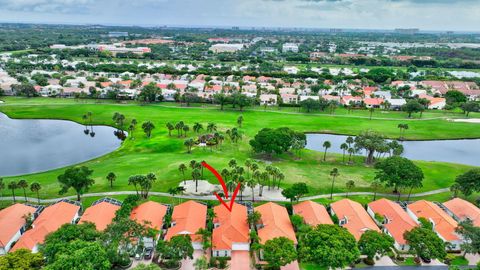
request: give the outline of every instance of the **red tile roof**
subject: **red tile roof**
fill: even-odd
[[[226,209],[223,205],[221,205],[214,207],[214,212],[216,217],[214,220],[214,224],[218,224],[220,225],[213,230],[213,242],[214,250],[232,250],[233,243],[249,243],[249,226],[247,222],[247,218],[248,216],[246,207],[240,204],[234,203],[233,207],[231,212]]]
[[[38,244],[42,244],[48,234],[56,231],[63,225],[72,222],[75,216],[80,211],[80,206],[67,202],[61,201],[45,208],[43,211],[32,224],[32,229],[28,230],[22,235],[11,251],[14,251],[23,248],[31,250]]]
[[[173,236],[186,234],[191,236],[193,242],[198,242],[199,239],[196,233],[200,228],[206,228],[207,207],[206,205],[193,201],[188,201],[174,207],[172,218],[172,224],[175,223],[175,225],[168,229],[165,240],[170,240]]]
[[[368,205],[373,212],[382,216],[389,222],[383,225],[389,232],[398,244],[402,245],[407,243],[403,236],[404,232],[411,230],[418,225],[408,214],[400,205],[387,199],[382,199],[369,203]]]
[[[462,221],[468,219],[472,221],[475,226],[479,226],[480,228],[480,209],[473,204],[469,202],[459,198],[455,198],[451,200],[444,203],[444,206],[449,210]]]
[[[339,220],[346,219],[347,223],[343,225],[355,238],[358,241],[363,233],[368,230],[374,230],[380,232],[380,230],[378,227],[368,214],[361,204],[357,202],[352,201],[348,199],[344,199],[331,204],[332,209],[338,218]]]
[[[156,230],[161,230],[163,226],[163,221],[168,209],[168,207],[162,204],[153,201],[149,201],[140,205],[133,209],[130,218],[136,221],[141,224],[146,223],[149,225],[147,226]]]
[[[329,215],[324,206],[318,203],[310,201],[305,201],[300,203],[293,206],[293,210],[294,214],[297,214],[303,217],[306,224],[314,226],[321,224],[333,224],[333,223]]]
[[[270,202],[254,208],[256,212],[257,210],[261,215],[261,223],[263,227],[258,229],[258,235],[260,239],[260,243],[263,244],[267,241],[274,238],[281,237],[285,237],[291,239],[296,245],[297,241],[296,236],[289,218],[288,212],[284,207],[272,202]]]
[[[29,214],[35,213],[37,209],[35,207],[29,206],[22,204],[18,203],[4,209],[0,211],[0,247],[6,245],[25,224],[26,223],[25,218]]]
[[[109,203],[104,201],[104,202],[99,203],[88,208],[86,210],[79,221],[79,224],[87,222],[95,223],[97,230],[102,231],[106,229],[106,228],[112,221],[115,216],[116,212],[120,207],[120,206]]]
[[[418,218],[422,217],[433,222],[434,224],[434,229],[444,240],[449,241],[453,241],[460,240],[459,236],[454,232],[457,227],[457,222],[444,211],[437,205],[431,202],[423,200],[420,200],[408,205],[408,209]]]

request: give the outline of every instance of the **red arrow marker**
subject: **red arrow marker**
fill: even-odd
[[[228,199],[228,190],[226,185],[223,179],[219,173],[212,167],[204,161],[201,162],[202,166],[203,166],[213,173],[217,179],[220,183],[223,189],[224,193],[226,199]]]
[[[214,192],[214,194],[222,205],[224,206],[231,212],[233,208],[233,204],[237,195],[240,190],[241,186],[241,182],[240,184],[239,182],[233,194],[229,204],[226,203],[220,196],[217,192]],[[220,183],[224,192],[225,198],[228,199],[228,190],[226,185],[223,179],[219,173],[212,167],[204,161],[200,163],[215,175],[217,179]]]

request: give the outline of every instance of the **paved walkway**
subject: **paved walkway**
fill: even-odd
[[[375,258],[375,266],[397,266],[389,256],[383,256],[376,260]]]
[[[149,192],[149,196],[172,197],[184,199],[199,200],[218,200],[214,195],[205,196],[185,195],[171,196],[171,194],[163,192]],[[108,192],[90,193],[82,195],[82,198],[89,197],[106,197],[120,195],[135,195],[136,191],[117,191],[113,192]],[[414,198],[449,192],[450,192],[449,188],[444,188],[431,191],[413,194],[409,197]],[[71,199],[76,200],[76,195],[50,199],[40,199],[40,203],[53,203],[59,200],[66,199]],[[299,200],[303,201],[326,198],[330,198],[330,194],[322,194],[321,195],[307,196]],[[276,199],[272,198],[264,199],[260,197],[255,197],[255,201],[270,201],[285,202],[290,201],[287,199]],[[358,195],[363,196],[373,196],[374,192],[351,192],[347,195],[352,196]],[[376,193],[377,197],[397,197],[397,194],[387,193]],[[38,203],[37,198],[27,197],[27,202]],[[13,197],[8,196],[0,198],[3,201],[12,201]],[[338,197],[346,196],[346,193],[334,193],[333,196]],[[25,201],[24,196],[16,196],[16,201]],[[247,201],[251,200],[251,198],[243,196],[243,200]],[[406,197],[408,194],[402,194],[402,197]]]

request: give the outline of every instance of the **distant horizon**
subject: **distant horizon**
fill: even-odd
[[[277,31],[281,30],[302,31],[307,31],[312,32],[319,31],[323,31],[327,32],[332,29],[338,29],[347,32],[389,32],[394,33],[395,30],[400,29],[418,29],[418,32],[422,34],[427,33],[443,33],[452,32],[455,34],[480,34],[480,29],[476,31],[460,30],[425,29],[418,28],[414,27],[410,28],[404,28],[400,27],[394,28],[358,28],[348,27],[344,28],[332,27],[308,27],[296,26],[288,27],[266,26],[249,26],[227,25],[179,25],[157,24],[129,24],[107,23],[87,23],[65,22],[25,21],[6,21],[0,20],[0,24],[14,24],[37,25],[58,25],[81,26],[101,26],[106,27],[147,28],[169,28],[176,29],[174,28],[193,29],[216,29],[235,30],[234,27],[238,27],[239,30],[248,31],[257,31],[268,30]]]
[[[180,27],[231,27],[236,26],[244,28],[276,28],[327,29],[331,28],[377,30],[375,29],[418,28],[428,32],[435,31],[478,32],[480,23],[480,1],[476,0],[226,0],[139,0],[135,1],[119,0],[10,0],[0,0],[0,17],[3,21],[13,23],[70,24],[76,25],[95,24],[117,26],[126,26],[155,27],[165,25]]]

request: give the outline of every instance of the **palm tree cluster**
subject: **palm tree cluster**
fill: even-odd
[[[146,175],[134,175],[129,177],[128,182],[129,185],[133,185],[136,191],[137,195],[137,196],[141,196],[143,198],[148,198],[148,194],[157,178],[155,174],[154,173],[150,173]]]
[[[39,192],[42,188],[40,184],[36,182],[33,183],[29,185],[27,181],[24,179],[22,179],[17,182],[15,181],[11,181],[7,186],[7,188],[11,190],[14,203],[16,202],[16,192],[15,194],[16,189],[21,189],[23,190],[24,198],[25,202],[28,202],[27,198],[26,189],[30,187],[30,191],[36,193],[37,197],[38,203],[40,203]],[[0,191],[2,191],[5,187],[5,183],[4,183],[2,178],[0,178]]]
[[[226,133],[230,139],[233,143],[237,143],[238,141],[242,139],[242,135],[238,128],[227,129]]]
[[[398,124],[398,128],[400,129],[400,135],[399,139],[402,140],[405,138],[405,131],[409,129],[409,125],[407,124]]]
[[[125,122],[126,117],[122,114],[117,112],[115,112],[112,118],[117,129],[114,133],[119,139],[124,140],[125,140],[126,136],[123,130]]]
[[[188,166],[183,163],[179,164],[178,169],[182,176],[185,185],[186,183],[186,173],[188,169],[188,167],[192,169],[191,176],[193,181],[195,181],[195,192],[198,192],[198,182],[202,177],[203,179],[203,169],[202,162],[199,162],[195,160],[191,160]]]

